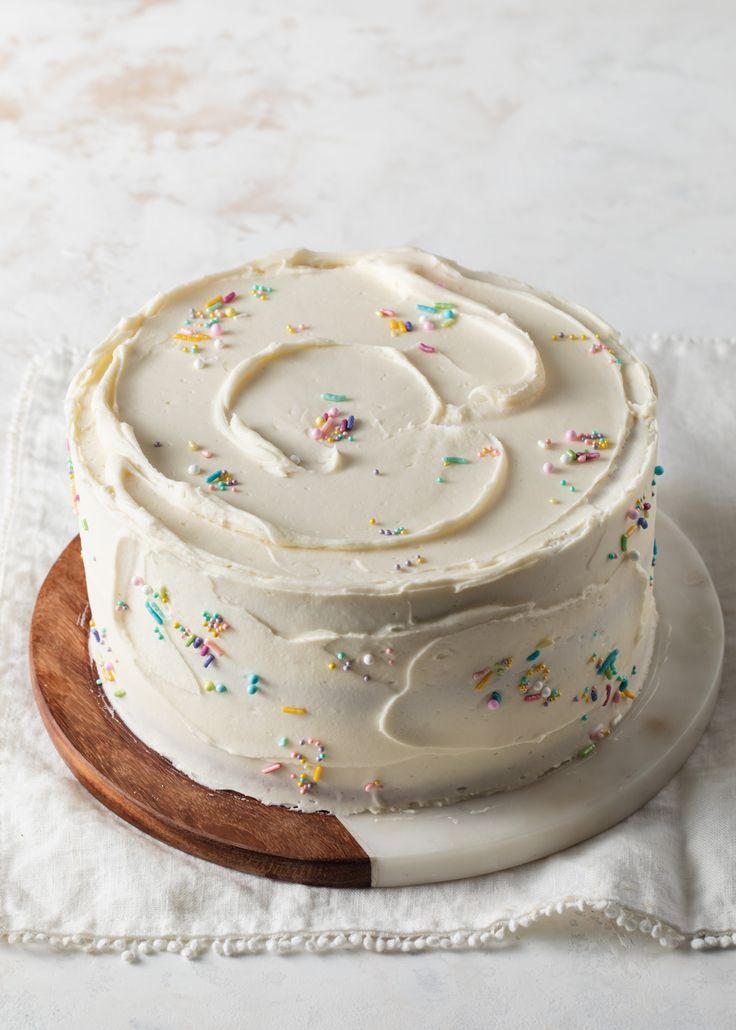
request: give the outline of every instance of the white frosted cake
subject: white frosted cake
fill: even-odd
[[[136,735],[197,781],[285,806],[342,813],[449,803],[477,794],[517,788],[601,746],[637,699],[652,653],[656,616],[652,585],[657,440],[654,385],[646,366],[625,350],[611,328],[588,312],[512,280],[475,272],[413,248],[342,254],[289,251],[160,294],[94,350],[70,387],[67,403],[70,455],[92,619],[90,646],[108,702]]]

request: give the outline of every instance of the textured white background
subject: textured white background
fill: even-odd
[[[351,247],[408,242],[534,282],[591,306],[630,335],[652,331],[733,335],[736,264],[735,17],[731,3],[651,0],[524,2],[347,2],[80,2],[3,0],[0,10],[0,246],[4,325],[0,341],[0,434],[28,354],[65,339],[91,347],[116,320],[163,286],[280,246]],[[651,941],[571,921],[547,926],[491,954],[207,959],[196,965],[165,956],[131,968],[106,957],[26,955],[21,948],[0,948],[0,1024],[4,1027],[183,1027],[290,1026],[727,1027],[736,1003],[734,953],[668,954]]]

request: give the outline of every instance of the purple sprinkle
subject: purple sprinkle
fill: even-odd
[[[193,642],[194,647],[197,649],[201,647],[203,643],[203,638],[197,636]]]
[[[97,642],[100,643],[101,641],[100,635],[97,629],[93,627],[91,631]]]
[[[215,660],[215,658],[214,654],[210,653],[205,660],[203,664],[204,664],[204,668],[208,668],[211,663]]]
[[[350,430],[354,427],[355,419],[353,415],[350,415],[348,419],[347,420],[347,429]]]

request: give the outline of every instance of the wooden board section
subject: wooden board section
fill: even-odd
[[[110,706],[100,686],[88,650],[89,609],[79,540],[77,536],[58,557],[39,592],[32,619],[30,637],[30,666],[35,699],[51,739],[74,775],[90,793],[117,815],[157,839],[200,858],[238,870],[281,880],[321,886],[371,886],[370,858],[334,815],[318,813],[300,813],[276,806],[268,806],[232,791],[214,791],[193,781],[132,734]]]

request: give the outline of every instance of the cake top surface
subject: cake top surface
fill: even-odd
[[[124,321],[91,355],[69,390],[70,431],[96,487],[150,538],[161,537],[186,560],[201,559],[247,572],[284,588],[307,585],[316,591],[392,591],[491,580],[543,549],[563,546],[629,492],[654,433],[655,393],[647,368],[623,348],[613,330],[590,313],[511,280],[472,271],[414,248],[340,254],[292,251],[194,282],[157,297],[142,312]]]

